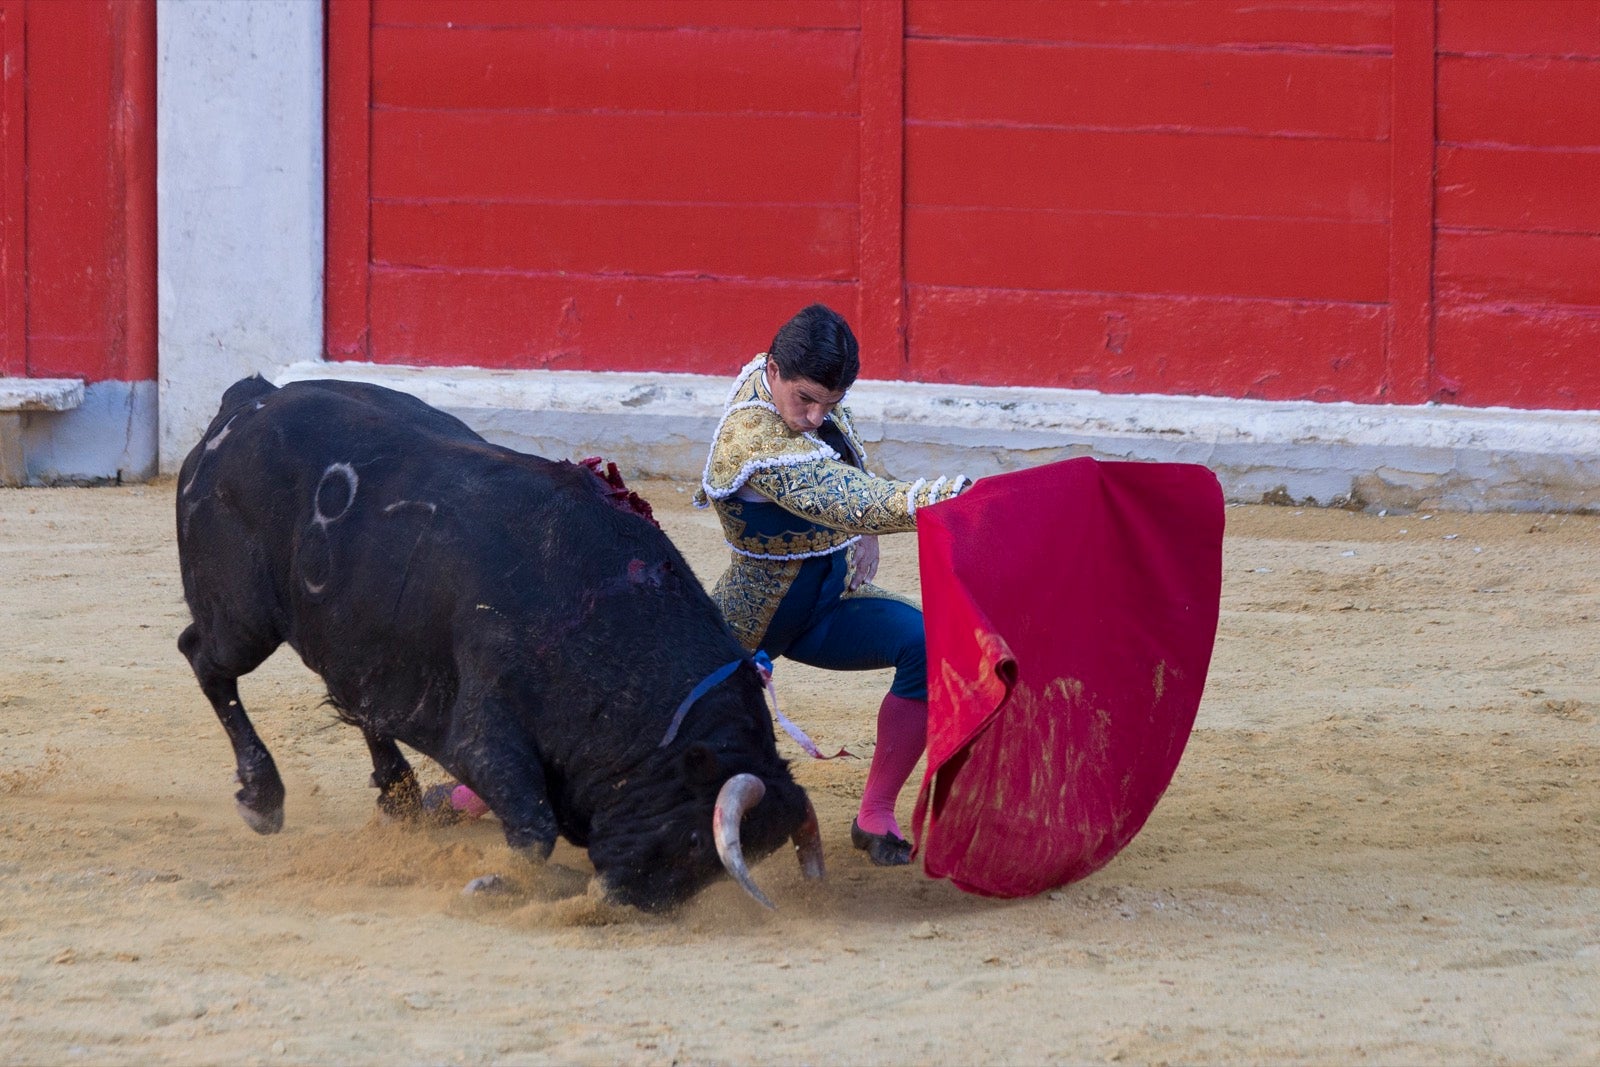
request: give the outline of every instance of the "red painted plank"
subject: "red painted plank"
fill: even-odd
[[[1438,285],[1441,296],[1492,302],[1586,305],[1600,313],[1600,234],[1554,234],[1440,230],[1438,237]]]
[[[1600,0],[1442,0],[1438,3],[1439,47],[1442,52],[1600,56]]]
[[[904,27],[902,6],[898,3],[867,4],[863,10],[860,145],[860,287],[855,329],[863,349],[896,369],[906,358],[904,292],[905,127],[904,116]]]
[[[1591,151],[1529,150],[1440,146],[1437,167],[1437,219],[1439,226],[1486,229],[1546,230],[1586,233],[1600,232],[1600,153]]]
[[[1388,1],[1262,4],[1254,0],[1128,0],[1109,3],[1087,3],[1080,0],[1004,0],[998,3],[978,3],[971,0],[908,0],[907,21],[911,36],[1049,41],[1137,46],[1178,45],[1229,47],[1312,47],[1388,49],[1390,6]]]
[[[83,377],[94,382],[115,376],[111,366],[122,361],[111,351],[118,304],[108,262],[120,224],[121,190],[113,186],[110,163],[115,151],[109,119],[116,104],[110,77],[114,51],[105,4],[31,5],[28,11],[26,51],[28,95],[26,124],[29,180],[27,198],[29,338],[28,373],[37,377]]]
[[[373,261],[389,266],[535,272],[855,281],[856,213],[852,207],[803,207],[776,205],[667,205],[459,203],[455,202],[395,203],[378,200],[373,206]]]
[[[120,289],[113,302],[121,304],[123,362],[115,371],[120,380],[149,381],[158,377],[157,212],[156,161],[156,0],[133,0],[110,8],[113,38],[121,44],[112,69],[117,105],[111,120],[116,146],[113,164],[113,179],[121,188],[123,208],[121,233],[112,235],[113,242],[120,239],[122,255]]]
[[[1438,135],[1440,141],[1543,147],[1600,147],[1600,62],[1590,60],[1481,58],[1445,57],[1440,61]]]
[[[23,376],[27,371],[26,272],[26,202],[25,109],[24,26],[24,0],[5,0],[0,6],[0,60],[3,64],[3,83],[0,87],[0,286],[4,286],[0,307],[4,337],[0,347],[0,376]]]
[[[454,30],[378,27],[373,34],[373,98],[378,106],[459,109],[559,109],[856,114],[856,33],[791,33],[749,30],[710,31],[531,28]]]
[[[371,154],[370,77],[371,4],[366,0],[334,0],[328,4],[326,20],[327,103],[326,218],[324,348],[328,359],[366,360],[369,356],[370,177],[372,164]]]
[[[1381,224],[1172,216],[1117,215],[910,207],[907,213],[907,272],[910,283],[946,286],[1124,293],[1150,293],[1375,302],[1387,299],[1388,229]]]
[[[1436,363],[1439,380],[1438,400],[1472,406],[1502,405],[1520,408],[1600,409],[1600,333],[1600,315],[1591,310],[1508,307],[1504,305],[1457,304],[1441,300],[1436,319]]]
[[[732,375],[747,359],[767,346],[780,325],[808,302],[821,301],[842,309],[852,306],[855,286],[847,283],[740,283],[723,280],[593,279],[379,269],[373,275],[373,359],[378,362],[511,368],[641,370]],[[863,351],[864,374],[872,374],[869,354]]]
[[[1384,345],[1384,309],[1378,306],[976,290],[953,290],[913,286],[910,291],[911,376],[917,380],[982,385],[1023,385],[1097,390],[1113,393],[1157,393],[1245,397],[1270,400],[1379,401]]]
[[[1390,154],[1386,145],[1377,142],[1087,131],[1029,127],[911,126],[907,130],[908,200],[928,205],[1290,217],[1371,221],[1387,220]]]
[[[923,121],[1009,123],[1118,129],[1176,129],[1382,140],[1389,129],[1389,62],[1386,57],[1336,54],[1057,47],[1022,44],[907,40],[907,114]]]
[[[372,195],[388,199],[432,198],[854,204],[858,195],[856,122],[848,117],[456,113],[401,111],[374,111]]]
[[[794,28],[809,29],[852,28],[859,25],[858,0],[617,0],[378,0],[375,20],[382,25],[417,25],[449,27],[566,25],[571,26],[749,28]]]
[[[1388,282],[1390,304],[1383,393],[1391,402],[1418,403],[1427,399],[1431,387],[1434,247],[1435,86],[1436,82],[1435,15],[1432,4],[1412,3],[1399,5],[1394,16],[1393,74],[1393,114]]]

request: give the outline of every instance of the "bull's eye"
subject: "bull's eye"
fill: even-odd
[[[702,837],[699,831],[695,830],[690,832],[689,839],[689,845],[692,850],[699,850],[702,846]]]

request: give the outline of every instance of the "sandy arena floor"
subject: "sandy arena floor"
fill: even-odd
[[[787,857],[773,857],[755,873],[781,910],[764,914],[730,883],[713,887],[675,918],[577,926],[560,907],[533,899],[495,908],[459,897],[465,880],[510,861],[494,823],[418,831],[377,826],[364,744],[323,706],[317,680],[285,649],[244,682],[244,697],[290,788],[285,832],[259,838],[234,814],[227,742],[174,643],[187,618],[176,570],[170,481],[146,487],[0,491],[0,1062],[9,1063],[1519,1063],[1593,1064],[1600,1052],[1600,518],[1551,516],[1367,515],[1257,506],[1230,509],[1219,647],[1195,732],[1172,786],[1139,838],[1095,877],[1034,900],[976,899],[909,869],[875,870],[847,842],[865,763],[807,761],[782,738],[822,816],[830,881],[809,893]],[[836,676],[780,663],[784,707],[821,743],[868,753],[883,674]],[[725,560],[714,521],[672,484],[640,485],[706,582]],[[887,539],[881,585],[916,590],[914,538]],[[562,844],[554,860],[581,872],[583,854]]]

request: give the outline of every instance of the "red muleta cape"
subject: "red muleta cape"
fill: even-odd
[[[1220,602],[1223,501],[1217,479],[1206,467],[1188,464],[1105,463],[1085,457],[982,479],[960,497],[919,509],[917,520],[929,668],[928,766],[916,804],[913,829],[929,877],[948,877],[965,891],[1001,897],[1027,896],[1085,877],[1108,862],[1143,826],[1176,770],[1195,718],[1214,644]]]

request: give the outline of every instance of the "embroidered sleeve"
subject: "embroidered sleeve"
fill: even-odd
[[[832,460],[814,460],[800,464],[770,467],[749,475],[747,485],[791,512],[837,530],[855,534],[882,534],[915,530],[915,508],[955,496],[971,483],[964,476],[911,483],[872,476],[846,463]]]

